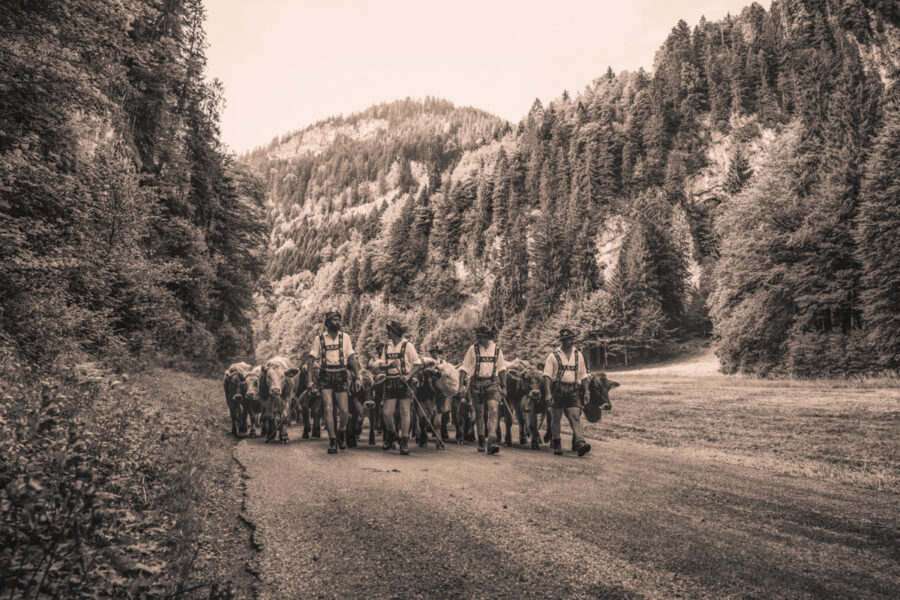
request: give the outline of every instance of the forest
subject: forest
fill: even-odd
[[[0,574],[0,594],[9,598],[153,598],[194,597],[231,598],[228,581],[203,575],[197,556],[204,529],[201,511],[207,498],[198,482],[212,463],[219,427],[200,416],[196,403],[167,397],[171,371],[154,371],[160,364],[190,369],[215,368],[251,351],[252,298],[265,262],[266,233],[263,183],[222,147],[219,126],[224,87],[205,78],[204,6],[200,0],[16,0],[0,3]],[[155,390],[149,394],[128,376],[144,371]]]
[[[896,370],[898,363],[898,265],[897,152],[898,6],[888,1],[782,0],[765,10],[758,3],[718,22],[677,23],[656,54],[653,72],[615,73],[611,67],[577,94],[564,93],[544,106],[539,99],[517,126],[434,98],[380,104],[350,117],[337,117],[286,135],[240,158],[263,179],[269,196],[270,256],[256,320],[257,352],[301,353],[327,305],[343,308],[364,349],[373,346],[386,316],[406,321],[412,338],[426,347],[438,339],[456,358],[464,349],[471,320],[492,324],[513,354],[536,360],[562,322],[576,326],[586,349],[658,357],[685,339],[710,337],[725,371],[767,375],[819,376]]]

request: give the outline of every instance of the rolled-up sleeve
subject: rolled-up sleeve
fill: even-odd
[[[406,344],[405,360],[409,370],[411,370],[416,365],[420,363],[419,355],[411,342]]]
[[[319,336],[315,336],[309,354],[313,359],[319,359],[321,351],[320,344],[320,340]]]
[[[583,382],[589,375],[587,371],[585,362],[583,354],[580,351],[578,354],[578,363],[577,367],[576,378],[579,383]]]
[[[460,368],[461,371],[465,372],[470,378],[474,372],[475,366],[475,358],[474,349],[471,345],[468,349],[463,362]]]
[[[343,339],[343,351],[345,355],[346,359],[348,359],[355,354],[351,340],[349,335],[344,334]]]
[[[556,378],[556,372],[557,366],[555,357],[553,353],[550,353],[547,357],[544,364],[543,375],[552,379]]]

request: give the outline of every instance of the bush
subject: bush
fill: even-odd
[[[188,508],[194,504],[198,464],[192,438],[174,433],[189,428],[146,404],[138,391],[121,389],[122,381],[112,381],[90,365],[80,373],[42,371],[25,363],[6,345],[0,345],[0,380],[5,382],[0,410],[0,573],[0,593],[12,598],[26,597],[97,598],[170,597],[183,591],[193,561],[192,540],[198,521]]]

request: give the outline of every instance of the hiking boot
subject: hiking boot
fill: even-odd
[[[399,446],[400,454],[403,455],[409,455],[408,442],[409,437],[401,437]]]
[[[484,452],[486,451],[485,444],[485,440],[482,436],[478,440],[478,446],[477,451],[480,452]]]
[[[309,426],[305,426],[302,435],[302,439],[309,439],[310,435],[310,430]]]
[[[553,449],[555,455],[563,455],[563,451],[561,445],[561,439],[553,439],[551,442],[551,446]]]
[[[383,450],[386,451],[394,448],[394,431],[385,431],[384,438],[382,446]]]
[[[541,443],[539,438],[538,437],[534,437],[531,441],[531,449],[535,450],[539,450],[541,446]]]
[[[347,447],[345,440],[346,436],[346,431],[337,431],[337,438],[338,448],[341,450],[345,450]]]
[[[327,449],[328,454],[336,454],[338,450],[337,446],[337,442],[335,438],[331,437],[333,438],[329,438],[329,446],[328,451]]]
[[[313,426],[311,434],[313,438],[320,438],[321,436],[321,429],[319,424],[317,424]]]
[[[499,447],[496,438],[491,437],[493,438],[489,438],[487,446],[487,453],[491,455],[499,453]]]
[[[583,456],[589,452],[591,448],[590,444],[589,444],[584,440],[578,440],[575,444],[575,450],[579,457]]]

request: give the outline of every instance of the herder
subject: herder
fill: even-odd
[[[389,341],[383,349],[379,368],[385,371],[386,377],[384,383],[383,410],[385,431],[384,435],[383,450],[393,449],[394,441],[399,439],[400,455],[409,455],[408,443],[411,419],[412,388],[418,386],[418,375],[422,367],[419,357],[412,343],[405,339],[402,325],[395,321],[389,321],[386,326]],[[400,436],[396,436],[394,414],[399,404],[400,415]]]
[[[549,400],[552,412],[552,438],[551,445],[556,455],[562,455],[561,438],[561,416],[564,411],[573,432],[573,449],[580,457],[590,451],[590,445],[585,441],[581,424],[582,402],[588,393],[589,378],[583,356],[573,345],[575,334],[570,328],[564,328],[559,331],[560,347],[550,352],[544,364],[543,378],[546,396]]]
[[[476,410],[476,427],[478,438],[478,452],[485,452],[485,427],[484,412],[487,407],[487,429],[489,436],[487,443],[487,454],[495,454],[500,451],[496,435],[501,394],[505,396],[506,392],[505,386],[507,366],[501,350],[493,339],[494,335],[492,330],[484,325],[474,329],[477,342],[469,347],[460,370],[460,385],[461,395],[465,398],[467,389]]]
[[[325,316],[325,332],[314,338],[308,357],[307,384],[311,392],[315,394],[317,386],[321,391],[325,422],[329,436],[328,454],[336,454],[338,449],[346,449],[346,428],[349,415],[348,406],[348,366],[352,369],[354,377],[353,385],[359,385],[361,370],[349,336],[341,330],[341,316],[339,312],[327,312]],[[336,400],[339,412],[339,421],[337,432],[335,428],[333,407]],[[319,361],[318,381],[314,379],[315,361]]]

